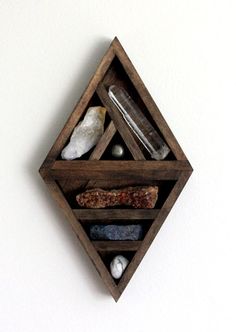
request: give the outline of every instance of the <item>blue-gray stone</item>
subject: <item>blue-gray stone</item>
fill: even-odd
[[[93,240],[124,240],[138,240],[142,239],[143,235],[143,230],[142,225],[138,224],[134,225],[91,225],[90,228],[90,238]]]

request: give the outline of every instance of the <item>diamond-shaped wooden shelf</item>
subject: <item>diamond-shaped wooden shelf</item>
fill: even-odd
[[[176,201],[192,172],[192,168],[185,155],[134,67],[117,38],[115,38],[103,58],[82,96],[56,140],[39,170],[52,195],[64,213],[81,243],[116,302],[127,285]],[[156,161],[150,158],[145,149],[132,132],[108,96],[107,87],[114,84],[124,87],[140,107],[153,126],[167,143],[171,151],[164,161]],[[117,188],[130,185],[159,185],[159,197],[154,209],[135,209],[127,208],[91,209],[78,208],[75,198],[76,194],[88,188]],[[81,159],[70,161],[62,160],[60,156],[62,150],[67,143],[74,128],[89,106],[100,106],[106,107],[107,111],[104,134],[94,149],[83,155]],[[111,224],[125,223],[129,222],[143,224],[145,233],[142,241],[91,241],[88,234],[88,226],[94,223]],[[126,255],[130,262],[120,280],[113,279],[109,270],[109,262],[118,253]],[[113,160],[109,152],[111,146],[116,143],[121,143],[125,148],[125,160]]]

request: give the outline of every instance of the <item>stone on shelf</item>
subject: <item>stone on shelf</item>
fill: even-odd
[[[114,279],[120,279],[125,270],[129,262],[125,257],[121,255],[118,255],[111,261],[110,266],[111,275],[112,275]]]
[[[119,241],[126,240],[133,240],[133,241],[142,239],[143,235],[143,230],[142,225],[138,224],[134,225],[94,225],[90,226],[90,238],[93,240],[115,240]]]
[[[77,195],[76,198],[77,201],[80,206],[88,208],[102,208],[114,206],[125,205],[130,206],[134,208],[140,208],[147,209],[154,208],[158,197],[158,186],[138,186],[136,187],[128,187],[121,189],[105,190],[98,188],[86,190],[86,191]]]
[[[120,159],[124,157],[124,147],[120,144],[116,144],[112,146],[111,153],[114,158]]]
[[[62,151],[61,155],[62,159],[71,160],[79,158],[97,144],[104,132],[104,126],[106,110],[104,107],[98,106],[93,107],[89,107],[83,120],[75,127],[70,139],[70,141],[66,147]]]

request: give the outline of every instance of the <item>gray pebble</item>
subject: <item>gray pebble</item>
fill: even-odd
[[[111,153],[114,158],[122,158],[124,155],[124,150],[123,146],[119,144],[116,144],[112,146],[112,148]]]

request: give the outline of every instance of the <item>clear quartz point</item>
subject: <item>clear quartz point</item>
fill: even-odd
[[[139,107],[130,96],[125,89],[112,84],[109,88],[108,93],[109,97],[121,113],[127,123],[148,151],[153,159],[160,160],[164,159],[170,151],[169,147],[167,145],[160,136],[145,116]]]

